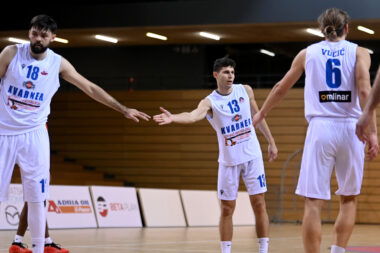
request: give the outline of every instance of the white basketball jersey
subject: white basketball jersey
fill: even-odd
[[[47,121],[47,118],[50,113],[50,103],[53,96],[59,87],[59,72],[61,61],[61,56],[56,54],[51,50],[47,48],[47,56],[42,60],[37,60],[32,57],[30,53],[30,44],[26,43],[17,45],[18,50],[8,67],[6,72],[0,83],[0,135],[10,135],[19,134],[34,130],[45,125]]]
[[[305,70],[306,79],[305,80],[304,98],[305,104],[305,116],[308,121],[314,116],[331,117],[344,117],[359,118],[361,113],[361,108],[359,102],[358,91],[355,82],[355,70],[357,45],[346,40],[342,40],[337,42],[324,41],[310,45],[307,49],[306,53]]]
[[[219,157],[218,162],[226,166],[232,166],[252,160],[262,156],[260,146],[252,123],[251,116],[250,99],[243,85],[234,85],[231,93],[227,95],[221,95],[215,89],[207,98],[211,101],[212,107],[212,118],[208,114],[207,118],[217,134],[219,149]]]

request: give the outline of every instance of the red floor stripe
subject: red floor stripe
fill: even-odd
[[[369,253],[380,252],[380,246],[351,246],[346,248],[346,252],[352,252]]]

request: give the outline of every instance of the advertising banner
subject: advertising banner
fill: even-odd
[[[0,203],[0,230],[15,230],[17,229],[21,212],[24,205],[23,196],[23,190],[21,184],[11,184],[9,188],[8,195],[8,200]]]
[[[94,186],[90,187],[95,212],[98,224],[98,227],[142,227],[142,222],[138,203],[136,189],[132,187],[112,187]]]
[[[50,197],[47,201],[47,219],[50,228],[97,228],[96,220],[88,186],[60,186],[54,185],[50,187]]]

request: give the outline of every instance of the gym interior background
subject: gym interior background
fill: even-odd
[[[153,115],[159,113],[158,106],[163,106],[174,112],[190,110],[217,85],[212,77],[213,60],[228,55],[237,62],[235,83],[246,83],[253,87],[259,106],[263,102],[269,90],[286,73],[295,55],[304,47],[322,38],[305,32],[307,28],[318,28],[317,18],[322,11],[330,7],[337,7],[346,10],[352,18],[348,39],[371,50],[371,74],[373,78],[379,65],[380,47],[380,2],[373,0],[328,0],[312,1],[290,0],[284,1],[268,0],[262,1],[240,0],[184,0],[142,1],[109,1],[97,4],[71,4],[61,3],[48,5],[24,4],[22,9],[11,3],[17,12],[0,16],[0,47],[10,44],[8,37],[27,38],[27,29],[31,18],[35,15],[44,13],[53,17],[58,24],[57,36],[69,40],[68,44],[54,42],[51,48],[69,60],[81,74],[99,85],[126,104]],[[93,102],[74,87],[62,81],[62,86],[52,103],[52,113],[48,123],[53,151],[52,168],[52,184],[96,184],[159,188],[215,190],[217,170],[217,143],[213,131],[206,120],[192,126],[182,126],[158,127],[152,122],[136,124],[123,119],[119,114]],[[302,77],[285,101],[269,115],[268,122],[279,148],[279,157],[275,163],[265,163],[269,191],[267,195],[268,206],[272,221],[296,221],[301,218],[302,202],[296,199],[293,194],[307,125],[303,115],[303,82]],[[363,192],[358,209],[358,223],[380,223],[380,202],[378,186],[380,159],[366,164]],[[334,198],[326,208],[324,220],[331,221],[337,212],[338,199]],[[95,34],[112,36],[120,40],[116,45],[94,39]],[[198,36],[201,31],[220,34],[220,41],[211,40]],[[146,32],[152,32],[167,36],[167,40],[163,41],[145,37]],[[376,32],[372,35],[357,30],[358,25],[367,26]],[[261,48],[275,53],[274,57],[260,53]],[[266,157],[265,138],[259,136],[263,151]],[[100,176],[97,182],[84,179]],[[81,178],[76,180],[79,170]]]

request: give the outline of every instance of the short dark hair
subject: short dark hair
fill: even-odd
[[[227,57],[223,57],[223,58],[216,59],[214,63],[213,70],[215,72],[219,72],[223,67],[227,67],[230,66],[234,68],[236,67],[236,62],[233,60]]]
[[[33,28],[33,27],[38,29],[39,30],[49,30],[54,34],[57,28],[57,26],[56,22],[52,18],[47,15],[43,14],[39,15],[38,15],[32,18],[29,29]]]

